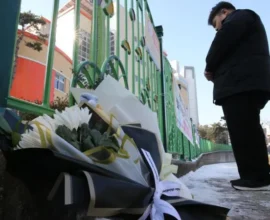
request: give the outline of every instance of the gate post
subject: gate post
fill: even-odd
[[[18,24],[19,19],[20,11],[21,0],[2,0],[0,3],[0,19],[2,22],[2,29],[5,33],[0,34],[0,41],[2,45],[1,50],[0,58],[1,62],[0,69],[0,107],[7,107],[7,99],[9,95],[9,89],[11,85],[12,76],[14,61],[14,55],[17,36]]]
[[[167,138],[167,132],[166,119],[167,121],[166,114],[166,103],[165,86],[164,71],[164,67],[163,44],[163,38],[162,40],[163,34],[163,27],[161,26],[156,26],[155,28],[157,35],[159,39],[160,47],[160,53],[161,67],[160,74],[161,86],[161,90],[160,99],[162,100],[161,103],[161,109],[158,110],[162,112],[161,113],[159,116],[159,118],[161,114],[162,120],[162,122],[163,126],[161,126],[163,139],[164,149],[166,153],[167,151],[167,143],[168,145]]]
[[[47,107],[48,109],[50,106],[50,94],[51,88],[52,72],[54,60],[54,55],[56,38],[57,18],[58,18],[59,0],[54,0],[53,9],[53,13],[52,17],[51,28],[49,36],[48,48],[47,57],[47,62],[46,66],[44,90],[43,99],[43,106]]]

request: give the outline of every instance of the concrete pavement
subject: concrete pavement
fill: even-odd
[[[188,187],[191,191],[194,196],[195,200],[216,205],[218,205],[230,208],[229,217],[228,219],[238,220],[242,219],[263,220],[270,220],[270,191],[264,192],[252,192],[236,191],[231,187],[230,180],[239,178],[236,165],[235,163],[229,163],[225,164],[219,164],[203,166],[198,170],[194,173],[192,172],[181,178],[180,178]]]

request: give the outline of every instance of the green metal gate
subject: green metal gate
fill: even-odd
[[[87,88],[95,88],[99,81],[103,78],[105,74],[110,74],[116,79],[122,82],[125,87],[133,92],[142,102],[147,104],[155,112],[157,112],[159,125],[164,145],[167,151],[179,155],[183,159],[190,160],[205,152],[210,152],[214,150],[230,150],[230,146],[222,145],[214,145],[213,143],[201,140],[200,146],[192,145],[176,126],[176,122],[172,88],[172,70],[169,62],[163,54],[162,43],[163,31],[162,26],[155,26],[147,0],[126,0],[122,1],[124,7],[122,7],[119,0],[94,0],[93,3],[91,41],[91,45],[89,51],[90,56],[88,61],[80,63],[78,61],[79,40],[77,34],[73,48],[73,78],[71,86],[85,87],[84,80],[87,80]],[[38,105],[8,96],[11,82],[11,75],[13,67],[14,53],[18,24],[18,18],[20,11],[21,0],[0,1],[0,17],[3,22],[5,31],[5,35],[0,35],[0,39],[2,43],[0,73],[1,78],[0,83],[0,107],[8,107],[28,112],[34,112],[38,114],[46,113],[50,115],[54,112],[49,106],[50,91],[56,34],[56,28],[59,6],[59,0],[54,0],[52,19],[48,50],[48,56],[46,68],[46,76],[44,90],[43,105]],[[146,46],[146,38],[145,27],[146,19],[150,19],[158,40],[160,65],[158,68],[156,63]],[[110,26],[112,18],[116,18],[116,39],[115,43],[116,51],[112,56],[110,53]],[[80,18],[81,0],[75,0],[75,12],[74,33],[78,33],[80,26]],[[70,104],[73,104],[73,99],[70,95]],[[124,29],[124,33],[120,33],[120,28]]]

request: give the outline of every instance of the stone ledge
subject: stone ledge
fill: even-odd
[[[235,159],[232,151],[218,151],[220,152],[207,153],[203,154],[198,158],[194,161],[189,162],[177,160],[172,160],[172,164],[177,165],[178,167],[177,177],[179,177],[183,176],[191,171],[195,171],[201,167],[205,165],[215,164],[220,163],[226,163],[235,162]]]

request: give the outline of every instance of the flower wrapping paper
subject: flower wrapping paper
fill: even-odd
[[[28,185],[35,180],[48,181],[48,194],[47,199],[59,206],[63,205],[73,207],[86,208],[88,216],[127,219],[148,219],[176,219],[167,212],[160,212],[161,208],[157,204],[162,202],[172,207],[177,214],[176,218],[185,220],[210,219],[226,219],[229,209],[202,203],[192,200],[189,190],[173,175],[178,169],[171,164],[171,156],[164,152],[157,120],[157,115],[145,106],[133,95],[108,75],[95,91],[87,91],[97,97],[98,105],[84,100],[79,105],[68,108],[62,113],[56,112],[53,120],[47,116],[39,117],[30,124],[31,128],[23,134],[18,148],[7,156],[7,170],[24,180]],[[86,122],[90,125],[93,118],[97,118],[107,125],[115,136],[120,147],[119,151],[107,151],[115,158],[107,163],[102,163],[84,152],[79,150],[56,134],[57,127],[64,125],[70,129],[76,129]],[[161,181],[168,181],[176,187],[164,189],[159,192],[158,187]],[[76,100],[80,100],[80,92],[73,90]],[[150,163],[144,152],[150,155]],[[177,192],[168,196],[170,190]],[[151,210],[146,213],[147,209]]]

